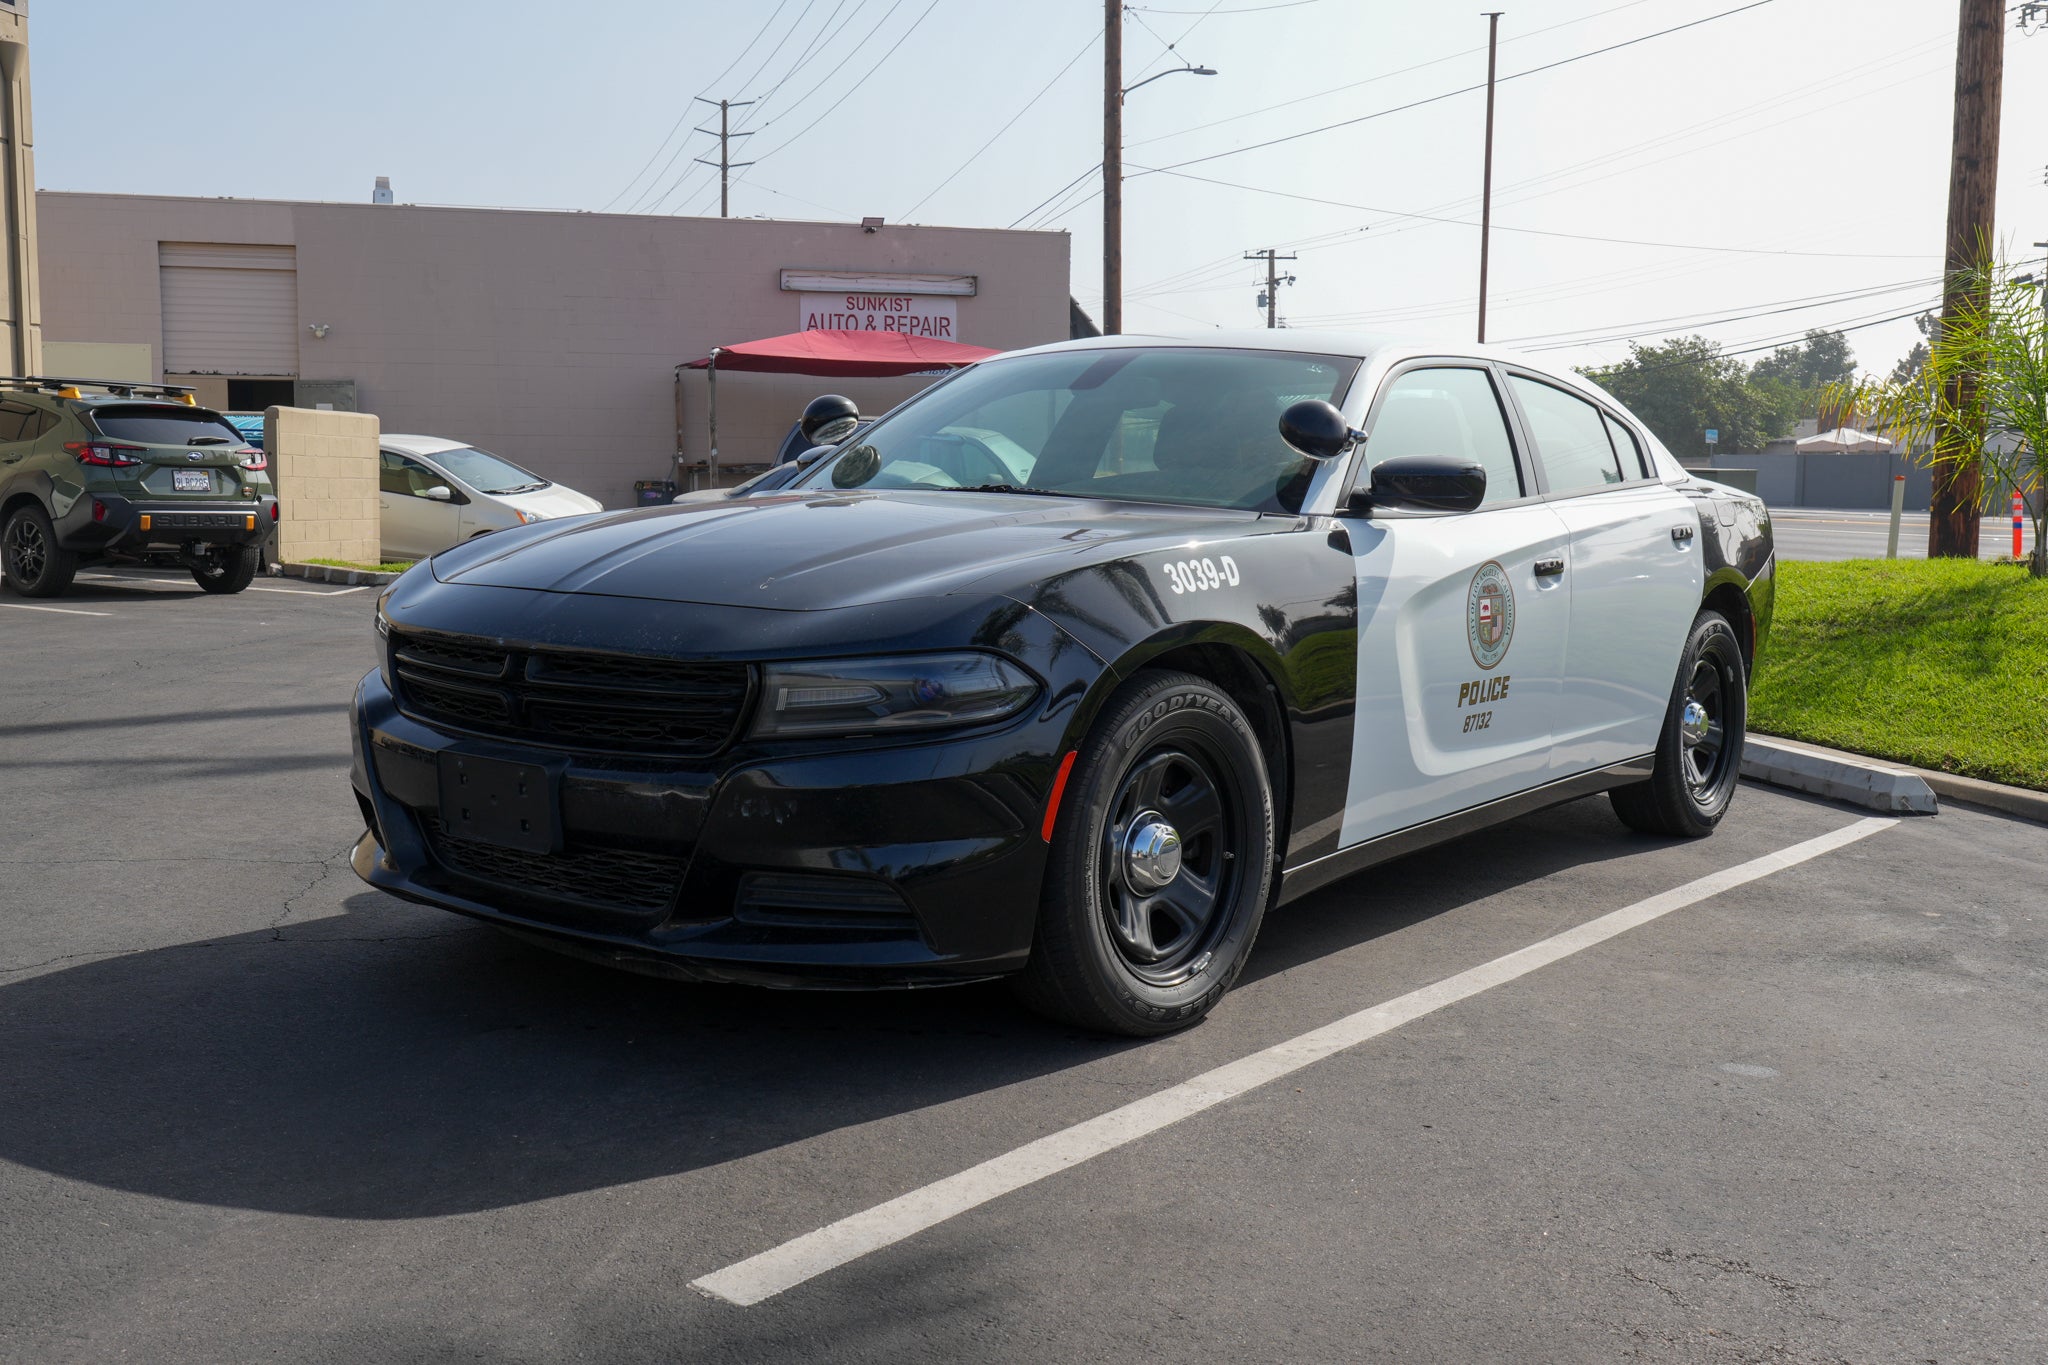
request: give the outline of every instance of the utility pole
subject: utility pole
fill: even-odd
[[[747,107],[756,101],[751,100],[734,102],[722,99],[714,101],[700,97],[692,97],[698,102],[717,105],[720,111],[720,123],[715,135],[719,140],[719,159],[715,162],[700,158],[693,159],[698,163],[716,167],[720,173],[720,218],[729,217],[729,170],[750,165],[753,162],[733,163],[729,161],[729,142],[731,138],[750,136],[750,132],[732,132],[729,127],[729,109]],[[713,130],[699,127],[698,131],[713,136]]]
[[[1103,283],[1102,330],[1105,335],[1119,335],[1122,329],[1122,264],[1121,241],[1122,205],[1121,143],[1122,75],[1122,0],[1105,0],[1104,150],[1103,155]]]
[[[2005,0],[1960,0],[1950,189],[1946,223],[1943,326],[1951,325],[1985,289],[1986,281],[1972,275],[1992,248],[2001,101]],[[1978,557],[1981,486],[1980,456],[1986,435],[1981,419],[1946,424],[1936,433],[1936,453],[1946,459],[1935,479],[1929,526],[1928,557]],[[1974,405],[1977,377],[1966,372],[1950,381],[1944,401],[1951,411],[1969,411]]]
[[[1277,263],[1282,260],[1289,261],[1297,260],[1297,255],[1280,256],[1274,248],[1263,251],[1245,253],[1244,260],[1265,260],[1267,267],[1267,283],[1263,297],[1267,314],[1267,329],[1277,329],[1277,287],[1283,280],[1277,273]],[[1295,283],[1293,275],[1284,276],[1284,283]]]
[[[1484,12],[1489,21],[1488,61],[1483,166],[1482,208],[1477,329],[1477,342],[1485,343],[1490,239],[1490,219],[1498,23],[1503,12]]]

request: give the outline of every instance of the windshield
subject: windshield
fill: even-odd
[[[548,486],[548,481],[494,454],[475,447],[459,447],[432,453],[430,459],[452,475],[485,494],[504,494],[534,491]]]
[[[216,414],[203,409],[161,406],[137,406],[133,407],[99,407],[92,410],[91,419],[101,434],[111,439],[158,445],[246,445],[246,438]]]
[[[1087,497],[1283,512],[1299,511],[1315,465],[1286,446],[1278,435],[1278,417],[1289,404],[1306,399],[1340,401],[1361,361],[1354,357],[1253,350],[1136,347],[1047,353],[986,362],[901,407],[800,482],[811,489],[930,489],[1006,487]]]

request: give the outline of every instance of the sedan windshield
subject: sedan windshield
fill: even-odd
[[[1299,511],[1315,466],[1280,440],[1277,423],[1284,408],[1305,398],[1339,402],[1361,362],[1357,358],[1271,351],[1184,347],[1128,348],[1055,352],[986,362],[901,407],[800,482],[811,489],[992,489],[1281,512]]]
[[[548,481],[494,454],[475,447],[459,447],[432,453],[430,459],[449,473],[480,492],[493,495],[534,491],[548,486]]]

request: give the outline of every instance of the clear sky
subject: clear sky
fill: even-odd
[[[748,98],[733,214],[1051,228],[1072,232],[1075,295],[1100,310],[1101,0],[364,0],[341,6],[238,0],[34,2],[31,9],[38,178],[46,189],[363,201],[383,173],[404,202],[715,214],[712,140],[688,132],[718,116],[690,96]],[[1505,7],[1499,65],[1504,77],[1701,19],[1699,25],[1506,81],[1499,87],[1490,337],[1582,364],[1625,355],[1627,337],[1701,331],[1735,349],[1908,312],[1934,299],[1946,194],[1957,4],[1952,0],[1771,0],[1729,15],[1747,0],[1489,0]],[[1126,15],[1126,84],[1186,59],[1220,74],[1169,76],[1131,94],[1126,111],[1126,330],[1178,331],[1261,324],[1251,249],[1294,250],[1281,314],[1296,326],[1363,325],[1465,339],[1474,325],[1483,97],[1485,58],[1481,5],[1429,0],[1151,0]],[[2007,36],[1999,233],[2022,255],[2048,236],[2048,34]],[[1903,320],[1850,332],[1862,363],[1886,368],[1917,336]]]

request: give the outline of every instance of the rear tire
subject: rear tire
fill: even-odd
[[[1712,833],[1730,805],[1739,779],[1746,724],[1746,670],[1737,635],[1726,619],[1715,611],[1701,611],[1690,631],[1656,751],[1651,779],[1612,791],[1609,798],[1618,817],[1633,829],[1645,833],[1694,838]]]
[[[78,554],[60,549],[50,518],[38,504],[28,503],[17,509],[0,529],[0,572],[7,584],[26,597],[53,597],[69,587],[81,562]]]
[[[1083,743],[1058,810],[1031,958],[1014,986],[1026,1005],[1052,1018],[1103,1032],[1144,1038],[1191,1026],[1213,1008],[1243,970],[1270,896],[1274,874],[1274,802],[1262,751],[1245,715],[1225,693],[1193,674],[1143,673],[1117,692]]]
[[[260,565],[260,548],[255,546],[225,548],[189,565],[189,570],[198,586],[209,593],[226,594],[240,593],[250,585]]]

